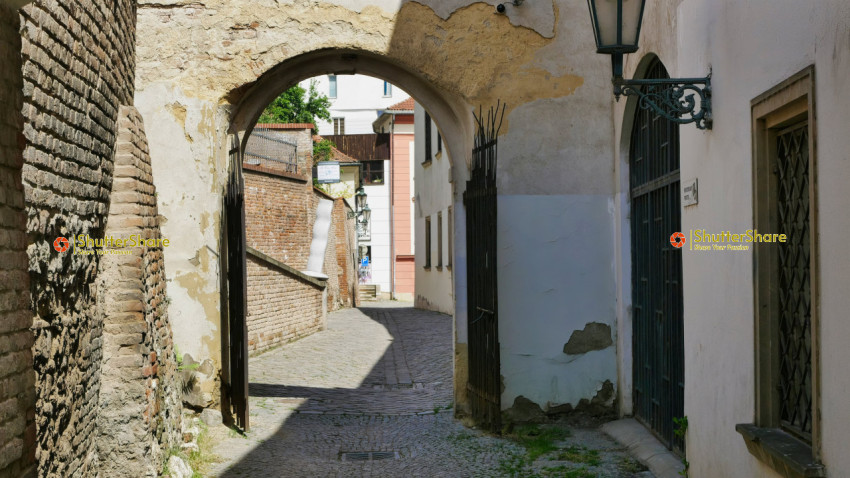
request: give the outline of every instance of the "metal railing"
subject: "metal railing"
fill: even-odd
[[[297,144],[278,137],[275,130],[258,128],[250,135],[244,153],[244,164],[266,168],[272,170],[281,171],[298,174],[297,149]]]

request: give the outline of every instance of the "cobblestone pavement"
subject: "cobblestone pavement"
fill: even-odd
[[[553,470],[562,462],[554,461],[532,465],[522,462],[527,450],[510,440],[489,436],[477,430],[467,428],[454,418],[452,398],[452,326],[450,316],[413,309],[408,303],[378,302],[359,309],[347,309],[329,314],[327,330],[250,358],[250,432],[244,437],[224,427],[212,428],[217,453],[223,460],[213,471],[213,476],[230,477],[439,477],[574,476],[578,478],[645,476],[622,471],[628,457],[617,444],[596,430],[578,430],[562,444],[573,442],[602,451],[602,462],[595,468],[600,474],[567,475],[543,470],[546,466]]]

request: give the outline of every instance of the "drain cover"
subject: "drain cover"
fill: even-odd
[[[373,451],[369,452],[340,452],[340,461],[375,461],[380,460],[395,459],[398,457],[396,452],[392,451]]]

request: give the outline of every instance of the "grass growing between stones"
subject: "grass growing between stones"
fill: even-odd
[[[208,475],[212,465],[222,461],[213,451],[214,444],[210,433],[207,426],[203,421],[199,421],[199,425],[200,431],[197,438],[198,451],[191,451],[188,455],[188,462],[193,471],[193,478],[202,478]]]
[[[573,445],[559,452],[554,459],[561,461],[568,461],[576,463],[586,464],[590,466],[599,466],[601,462],[600,454],[598,450],[589,449],[584,446],[577,446]]]
[[[517,426],[512,433],[505,435],[510,439],[516,442],[526,448],[528,461],[532,462],[542,455],[558,450],[558,446],[556,442],[561,441],[570,436],[570,431],[561,428],[549,426],[542,426],[534,424]]]

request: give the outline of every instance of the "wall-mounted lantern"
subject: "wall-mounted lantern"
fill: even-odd
[[[355,199],[355,211],[351,211],[346,214],[349,219],[360,218],[360,222],[365,225],[369,222],[371,214],[371,210],[366,202],[367,196],[365,189],[361,186],[354,195]]]
[[[614,94],[618,101],[621,95],[639,97],[639,107],[646,109],[650,108],[660,115],[680,124],[693,123],[700,129],[712,129],[710,72],[705,78],[683,78],[628,80],[623,78],[623,54],[637,52],[642,20],[646,0],[588,0],[588,4],[598,53],[611,55],[613,75]]]

